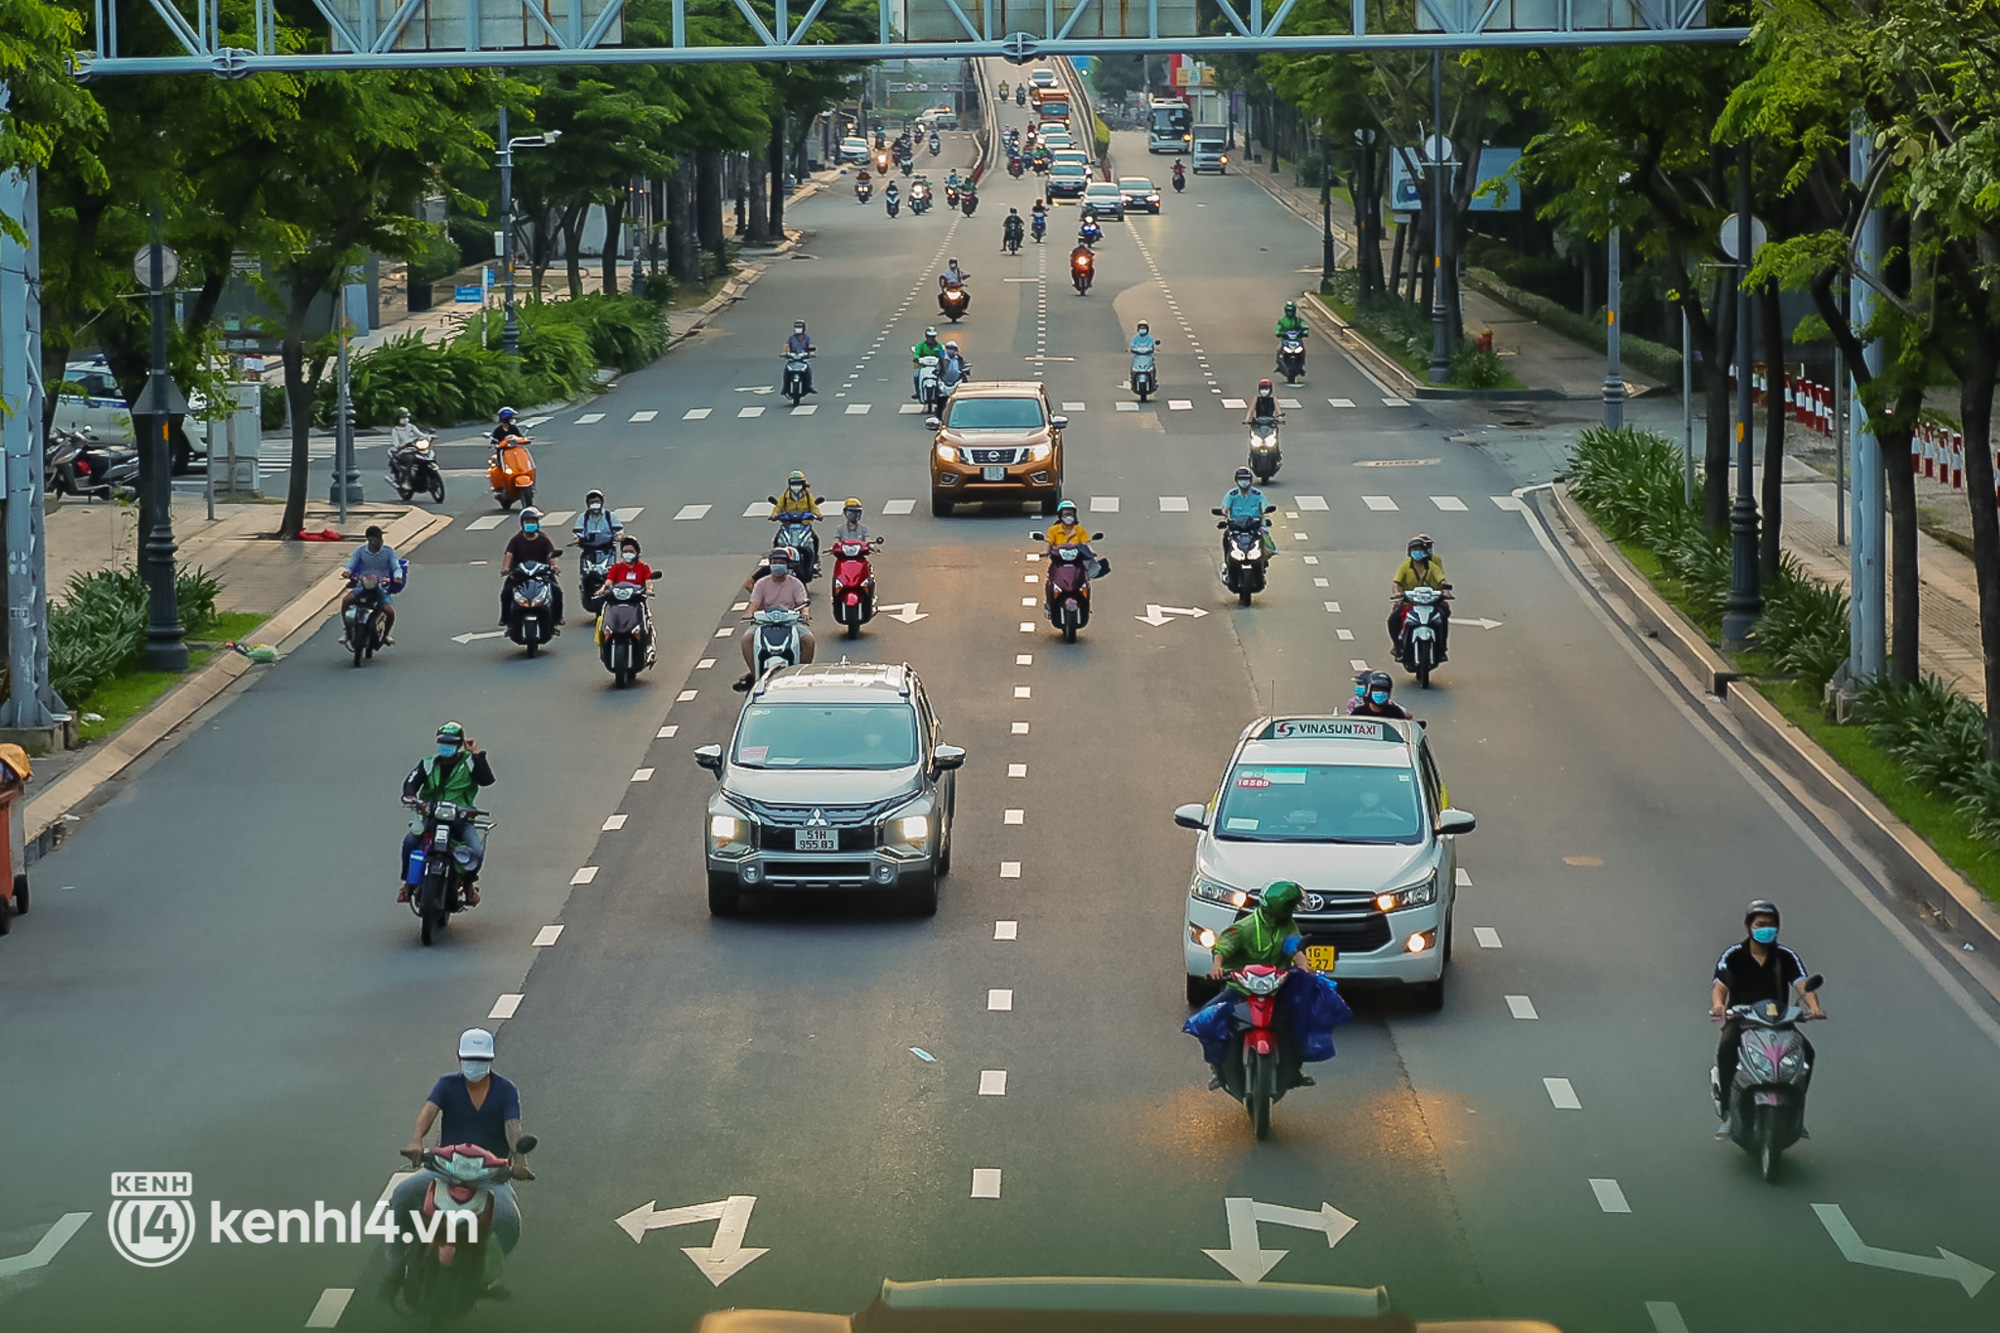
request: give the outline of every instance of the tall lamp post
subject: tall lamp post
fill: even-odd
[[[1357,251],[1356,262],[1359,279],[1359,295],[1364,299],[1377,294],[1372,287],[1373,269],[1379,262],[1380,250],[1375,238],[1375,230],[1379,223],[1379,211],[1372,196],[1375,181],[1373,147],[1377,134],[1371,127],[1354,130],[1354,137],[1359,149],[1359,164],[1354,189],[1357,223]]]
[[[1323,123],[1320,127],[1320,199],[1322,214],[1322,288],[1332,281],[1337,267],[1337,255],[1332,224],[1332,205],[1329,151],[1329,143]]]
[[[1604,427],[1615,430],[1623,426],[1623,409],[1626,399],[1622,370],[1621,325],[1622,303],[1622,238],[1620,228],[1614,224],[1609,233],[1607,255],[1606,372],[1602,393]],[[1630,179],[1628,172],[1618,178],[1621,186]],[[1615,213],[1616,197],[1611,203]]]
[[[553,145],[560,137],[561,132],[553,129],[539,135],[510,138],[507,106],[499,107],[499,140],[498,163],[501,172],[500,231],[504,290],[503,351],[509,355],[519,355],[519,326],[515,295],[514,239],[512,183],[513,151],[517,148],[536,148]]]
[[[1736,651],[1746,646],[1763,609],[1758,551],[1759,518],[1753,483],[1753,444],[1751,427],[1754,405],[1750,371],[1752,350],[1751,303],[1747,279],[1758,245],[1751,212],[1751,145],[1747,137],[1739,147],[1738,213],[1724,223],[1723,239],[1735,266],[1737,312],[1738,410],[1736,426],[1737,492],[1731,511],[1732,559],[1731,583],[1721,623],[1724,647]]]
[[[140,568],[149,593],[149,611],[143,660],[147,670],[186,671],[189,657],[178,612],[174,557],[177,550],[172,531],[169,433],[174,416],[186,413],[187,405],[168,371],[168,289],[178,275],[178,257],[160,240],[161,216],[157,208],[153,214],[154,241],[140,250],[135,258],[135,275],[149,291],[151,311],[151,366],[147,383],[132,413],[146,423],[142,460],[142,531]]]

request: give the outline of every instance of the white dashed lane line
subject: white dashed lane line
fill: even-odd
[[[531,943],[531,947],[541,948],[553,946],[560,938],[565,928],[562,924],[552,924],[541,928]]]
[[[593,865],[588,865],[579,868],[574,872],[569,883],[573,886],[587,885],[593,882],[600,867]]]
[[[1608,1214],[1630,1214],[1632,1210],[1618,1182],[1614,1179],[1591,1178],[1589,1184],[1602,1211]]]
[[[1007,1070],[981,1070],[978,1091],[979,1096],[1005,1096],[1007,1089]]]
[[[1581,1104],[1570,1081],[1564,1078],[1554,1077],[1545,1077],[1542,1082],[1553,1106],[1557,1109],[1581,1110]]]
[[[629,816],[622,813],[614,813],[605,818],[600,831],[620,831],[625,825]]]
[[[994,940],[999,941],[1012,941],[1018,938],[1018,922],[1013,920],[996,920],[995,925]]]
[[[1479,947],[1486,949],[1498,949],[1503,948],[1499,934],[1495,928],[1479,926],[1474,928],[1474,934]]]
[[[1504,997],[1512,1017],[1518,1020],[1538,1020],[1539,1016],[1530,997],[1523,995],[1509,995]]]
[[[486,1017],[490,1020],[504,1020],[513,1018],[525,996],[519,993],[509,993],[500,995]]]
[[[975,1168],[972,1173],[971,1197],[997,1199],[1001,1197],[1001,1170],[997,1168]]]
[[[989,989],[988,994],[987,1008],[989,1012],[1010,1012],[1013,1007],[1013,993],[1011,989]]]
[[[331,1329],[338,1326],[339,1321],[354,1293],[354,1288],[327,1288],[322,1293],[309,1315],[304,1327],[311,1329]]]

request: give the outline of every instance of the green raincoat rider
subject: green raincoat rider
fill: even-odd
[[[1276,881],[1267,886],[1252,912],[1223,931],[1212,946],[1214,963],[1209,976],[1220,980],[1230,971],[1257,964],[1305,969],[1306,965],[1296,942],[1298,931],[1294,918],[1304,890],[1294,881]],[[1302,1073],[1302,1061],[1297,1039],[1281,1029],[1279,1067],[1282,1087],[1313,1086],[1315,1081]],[[1225,1077],[1225,1067],[1215,1064],[1210,1088],[1222,1088]]]

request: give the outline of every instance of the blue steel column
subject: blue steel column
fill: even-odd
[[[1884,459],[1856,384],[1850,379],[1848,390],[1851,495],[1850,546],[1850,679],[1858,685],[1877,678],[1886,671],[1886,514]],[[1864,220],[1855,257],[1855,267],[1863,273],[1875,273],[1881,261],[1883,244],[1881,211],[1872,209]],[[1873,315],[1877,297],[1867,282],[1857,278],[1849,283],[1849,317],[1853,328],[1862,329]],[[1850,136],[1850,174],[1857,185],[1867,179],[1873,154],[1870,136],[1859,128]],[[1879,338],[1865,344],[1865,363],[1871,375],[1881,375],[1885,365],[1885,346]]]

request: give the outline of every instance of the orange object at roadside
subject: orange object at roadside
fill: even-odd
[[[498,448],[489,468],[489,486],[503,509],[510,508],[517,501],[525,507],[533,503],[536,477],[534,460],[524,441],[511,440]]]

